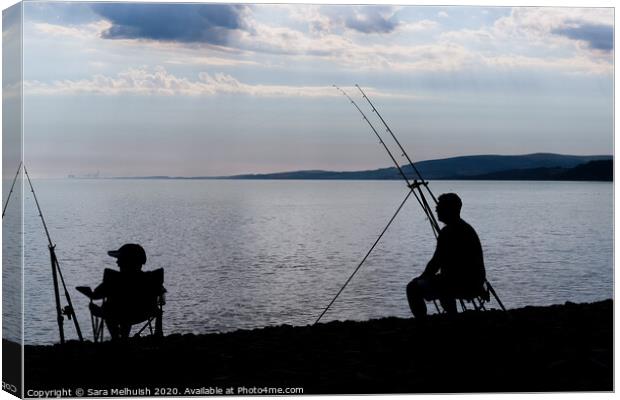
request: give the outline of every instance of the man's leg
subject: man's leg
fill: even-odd
[[[112,320],[108,318],[109,319],[105,319],[105,322],[111,337],[111,340],[115,341],[119,339],[120,337],[119,326],[119,322],[115,320]]]
[[[131,329],[131,325],[126,323],[121,323],[119,327],[119,332],[121,340],[122,339],[127,339],[129,336]]]
[[[416,318],[420,319],[424,319],[427,315],[427,310],[424,298],[424,280],[419,278],[414,278],[407,286],[407,296],[409,305],[412,313]]]
[[[442,296],[440,299],[440,303],[445,312],[449,315],[455,315],[457,314],[457,310],[456,299],[453,297],[446,296]]]
[[[456,293],[454,284],[449,281],[442,275],[437,275],[436,280],[436,287],[439,300],[441,305],[444,310],[448,315],[452,316],[457,314],[457,310],[456,299],[454,294]]]

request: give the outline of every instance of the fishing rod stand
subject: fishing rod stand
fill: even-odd
[[[413,183],[409,184],[408,187],[413,190],[418,188],[422,186],[427,187],[429,182],[427,181],[422,181],[424,180],[419,181],[415,179],[414,179]]]
[[[413,194],[429,220],[433,233],[437,239],[440,231],[440,227],[422,190],[421,187],[425,187],[433,202],[438,205],[438,201],[428,186],[429,182],[424,180],[421,174],[379,112],[360,86],[356,84],[363,97],[371,107],[373,112],[378,116],[386,129],[407,159],[412,169],[416,174],[419,179],[414,179],[412,184],[410,181],[377,130],[358,105],[345,91],[336,85],[332,86],[345,95],[359,112],[375,134],[393,162],[396,168],[406,183],[410,190],[404,200],[396,211],[379,237],[372,246],[368,252],[331,301],[318,317],[314,323],[316,325],[336,300],[366,260],[399,212],[411,194]],[[502,310],[506,311],[499,297],[488,281],[486,280],[488,292],[496,299]],[[473,307],[484,309],[484,304],[479,297],[480,305]],[[436,300],[435,307],[439,310]]]

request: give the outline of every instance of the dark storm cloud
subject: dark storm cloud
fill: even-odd
[[[614,46],[613,39],[614,27],[609,25],[583,24],[578,26],[556,29],[552,31],[555,34],[564,36],[574,40],[579,40],[587,42],[590,48],[607,51],[612,51]]]
[[[367,6],[359,9],[353,14],[346,17],[344,21],[347,28],[363,33],[391,33],[399,24],[398,19],[393,15],[391,15],[391,8],[387,7]]]
[[[229,34],[235,30],[244,28],[243,13],[245,5],[205,4],[123,3],[102,3],[94,5],[92,10],[113,24],[110,28],[103,32],[102,36],[107,39],[141,39],[190,43],[203,43],[219,45],[226,44]]]

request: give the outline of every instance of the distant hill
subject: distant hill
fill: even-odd
[[[610,155],[595,155],[587,156],[565,155],[546,153],[536,153],[524,155],[485,155],[465,156],[417,162],[415,166],[425,179],[449,179],[453,180],[464,179],[481,180],[485,179],[510,180],[612,180],[613,168],[609,166],[614,158]],[[206,176],[184,177],[158,176],[126,177],[118,177],[114,179],[187,179],[191,180],[208,179],[303,180],[399,180],[403,178],[395,167],[389,167],[371,170],[351,171],[306,170],[261,174],[248,174],[229,176]],[[410,179],[418,178],[410,165],[403,165],[402,169]],[[602,163],[587,164],[596,161],[608,161],[608,164]]]
[[[558,176],[569,169],[591,161],[612,160],[612,156],[599,155],[585,156],[564,155],[547,153],[537,153],[535,154],[507,156],[501,155],[486,155],[466,156],[417,162],[415,165],[425,179],[522,179],[510,176],[524,175],[546,179]],[[222,177],[226,179],[342,179],[355,180],[394,180],[403,179],[395,167],[373,170],[339,172],[318,170],[285,172],[266,174],[250,174]],[[410,164],[402,167],[406,175],[412,179],[415,175]],[[501,174],[493,178],[495,173]],[[525,171],[535,169],[539,171]]]
[[[469,156],[419,162],[416,166],[424,176],[430,179],[440,179],[451,178],[455,176],[471,176],[503,171],[522,169],[545,168],[572,168],[578,165],[597,160],[609,160],[613,157],[604,155],[584,156],[564,155],[548,153],[536,153],[534,154],[509,156],[499,155],[489,155]]]
[[[554,180],[561,181],[565,180],[578,181],[613,181],[613,160],[597,160],[584,163],[572,168],[551,167],[547,168],[518,169],[464,177],[455,177],[452,179],[483,180]]]

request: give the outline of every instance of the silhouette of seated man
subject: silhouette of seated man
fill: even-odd
[[[161,334],[161,312],[158,301],[160,296],[165,292],[163,285],[163,269],[145,272],[141,268],[146,262],[146,253],[140,244],[125,244],[117,250],[109,251],[108,255],[116,258],[120,271],[105,269],[103,282],[93,290],[86,287],[79,287],[78,290],[94,300],[99,299],[105,299],[101,306],[91,303],[90,308],[92,315],[103,318],[113,340],[128,338],[132,325],[157,317],[156,328],[156,334]]]
[[[407,297],[411,311],[416,318],[425,318],[427,314],[425,300],[439,300],[444,310],[451,315],[456,314],[456,298],[471,298],[481,294],[485,280],[485,271],[482,248],[476,231],[466,222],[459,217],[462,203],[458,195],[454,193],[448,193],[439,196],[436,210],[439,221],[445,223],[438,236],[436,249],[433,256],[420,276],[412,280],[407,287]]]

